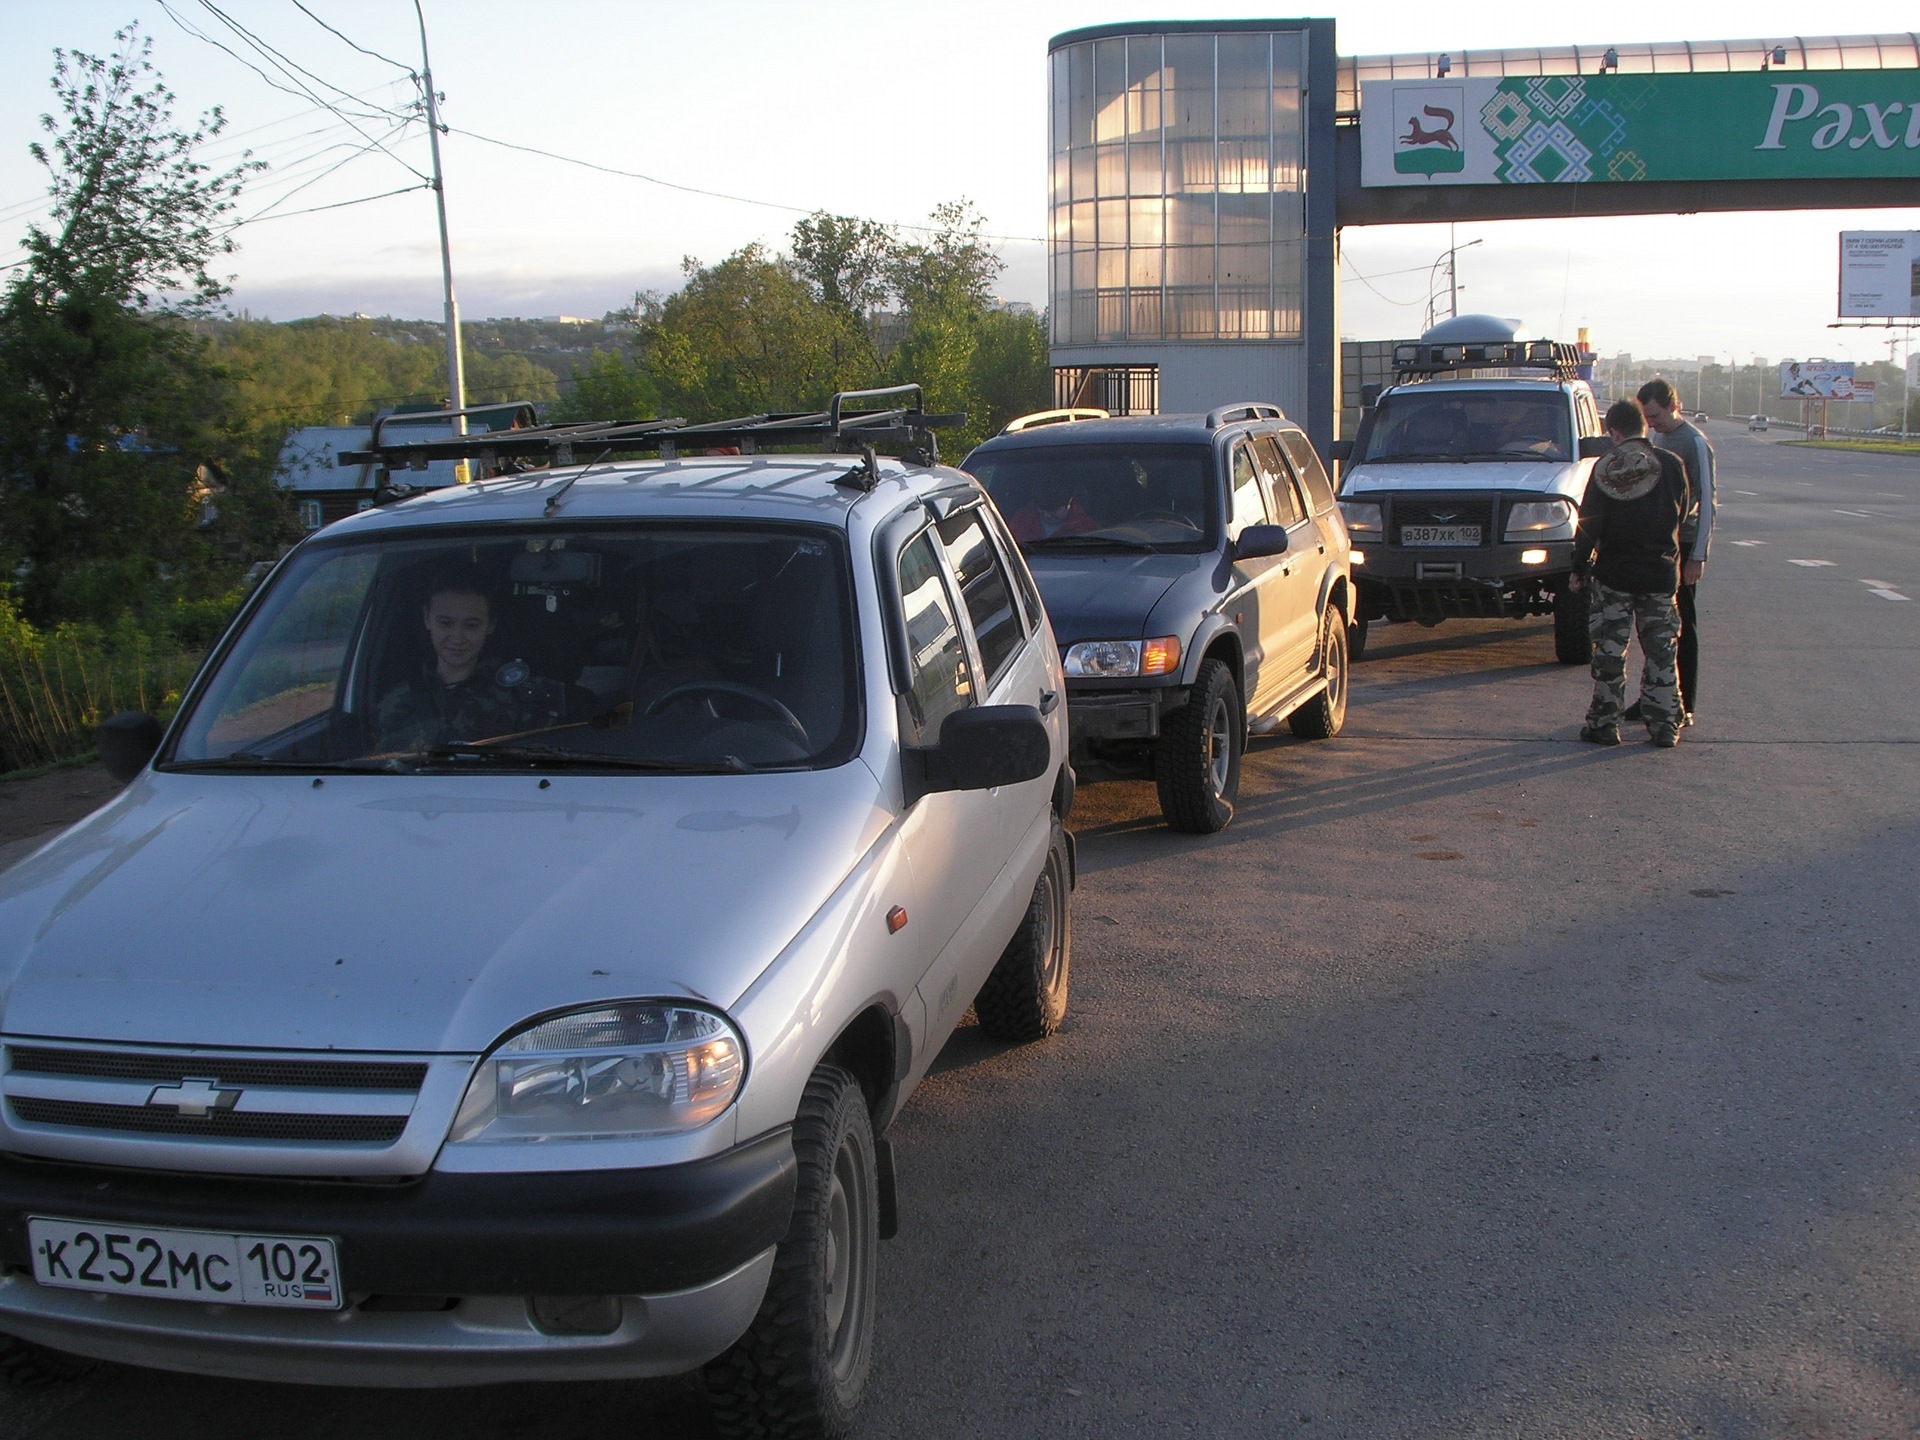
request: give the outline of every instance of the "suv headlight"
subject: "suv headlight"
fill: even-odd
[[[629,1002],[581,1010],[540,1021],[503,1042],[478,1065],[451,1129],[450,1143],[629,1138],[694,1130],[720,1115],[736,1096],[743,1074],[744,1045],[738,1032],[717,1013],[674,1002]]]
[[[1349,500],[1339,500],[1338,505],[1344,521],[1353,540],[1378,540],[1382,533],[1382,507],[1378,503]]]
[[[1161,675],[1176,672],[1179,666],[1181,647],[1178,637],[1168,636],[1145,640],[1080,642],[1069,647],[1063,659],[1063,667],[1067,676],[1086,678],[1120,678]]]
[[[1508,541],[1539,540],[1570,540],[1574,537],[1577,512],[1569,501],[1557,500],[1515,503],[1509,508],[1504,538]]]

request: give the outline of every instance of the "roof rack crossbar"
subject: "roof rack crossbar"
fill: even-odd
[[[425,468],[429,461],[481,457],[493,462],[512,460],[566,464],[576,452],[593,451],[597,459],[610,454],[658,450],[664,457],[678,457],[683,447],[716,448],[739,446],[745,453],[757,453],[765,446],[809,446],[828,452],[870,453],[878,445],[907,447],[922,453],[930,464],[937,459],[936,430],[964,425],[965,414],[926,414],[922,386],[911,384],[881,389],[835,393],[826,411],[758,414],[696,424],[677,417],[657,420],[536,425],[427,440],[391,441],[377,424],[367,449],[341,453],[340,464],[380,464],[391,470]],[[848,403],[911,399],[910,405],[855,410]],[[413,422],[452,417],[456,412],[442,411],[408,416]],[[533,419],[532,405],[522,405],[515,415]]]
[[[1400,380],[1486,369],[1542,371],[1562,381],[1577,379],[1584,356],[1577,346],[1544,340],[1517,340],[1478,342],[1408,342],[1394,346],[1394,367]]]

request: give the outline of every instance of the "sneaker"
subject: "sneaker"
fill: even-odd
[[[1597,726],[1590,725],[1582,727],[1579,733],[1579,739],[1584,742],[1600,746],[1617,746],[1621,744],[1620,732],[1617,726]]]
[[[1677,746],[1679,739],[1679,734],[1677,729],[1662,726],[1650,728],[1649,734],[1651,743],[1658,748],[1673,748]]]
[[[1624,710],[1624,718],[1628,720],[1639,720],[1643,719],[1641,699],[1637,699]]]

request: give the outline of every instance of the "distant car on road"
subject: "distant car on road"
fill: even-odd
[[[1756,414],[1749,417],[1747,429],[1751,432],[1766,432],[1768,428],[1768,417],[1762,414]]]

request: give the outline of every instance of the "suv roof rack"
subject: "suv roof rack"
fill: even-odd
[[[1042,411],[1020,416],[1008,421],[1000,433],[1004,435],[1016,434],[1028,429],[1050,425],[1090,420],[1111,418],[1110,412],[1104,409],[1085,407],[1070,407]]]
[[[1211,430],[1230,423],[1266,419],[1285,419],[1284,413],[1278,405],[1261,402],[1237,402],[1232,404],[1216,408],[1207,413],[1204,424]]]
[[[1581,353],[1577,346],[1544,340],[1515,340],[1466,343],[1406,342],[1394,346],[1393,359],[1398,379],[1402,381],[1479,369],[1534,370],[1550,373],[1554,379],[1568,381],[1580,378]]]
[[[490,470],[505,460],[565,466],[618,454],[656,450],[665,458],[676,458],[683,447],[694,450],[737,446],[741,454],[755,454],[764,446],[808,446],[828,453],[860,453],[864,464],[846,478],[869,489],[879,478],[874,452],[877,446],[906,446],[909,461],[929,465],[939,462],[935,430],[965,424],[965,414],[926,414],[922,385],[909,384],[878,389],[834,393],[825,411],[760,414],[693,425],[678,417],[647,421],[533,425],[427,440],[388,440],[386,430],[467,413],[444,411],[385,417],[376,422],[367,449],[342,453],[338,458],[342,465],[377,464],[389,469],[425,470],[430,461],[475,458]],[[865,410],[849,410],[848,404],[909,398],[912,403]]]

